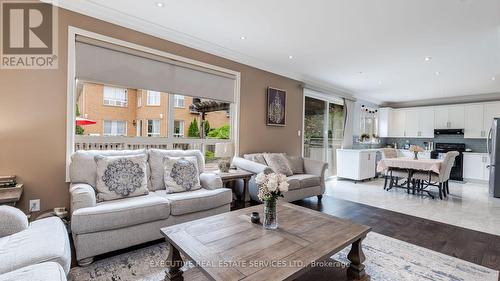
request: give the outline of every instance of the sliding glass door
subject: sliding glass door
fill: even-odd
[[[304,100],[304,111],[303,154],[305,158],[327,162],[329,167],[327,172],[327,176],[336,176],[336,149],[341,148],[343,136],[344,114],[344,107],[341,100],[306,93]]]

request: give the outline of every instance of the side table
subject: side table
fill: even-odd
[[[224,186],[229,182],[235,181],[239,179],[242,179],[244,183],[243,198],[244,202],[248,202],[250,201],[249,192],[249,182],[251,178],[253,175],[253,173],[242,170],[229,170],[229,172],[220,172],[219,174],[223,182]]]
[[[21,196],[23,192],[23,184],[17,184],[16,186],[10,187],[4,187],[0,188],[0,205],[6,205],[15,206],[18,201],[19,201]]]

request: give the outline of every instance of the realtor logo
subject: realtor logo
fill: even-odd
[[[37,1],[4,1],[1,6],[1,47],[0,68],[9,69],[54,69],[58,67],[57,46],[57,12],[54,6],[50,4]]]

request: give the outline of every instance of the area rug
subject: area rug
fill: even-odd
[[[486,281],[497,281],[500,272],[468,262],[395,239],[377,233],[371,232],[363,242],[363,249],[366,256],[365,264],[367,273],[371,276],[372,281],[430,280],[437,281],[475,281],[479,280]],[[76,267],[71,269],[68,280],[75,281],[86,281],[90,280],[103,281],[157,281],[164,280],[165,273],[162,264],[167,255],[167,248],[165,243],[161,243],[123,254],[97,261],[87,267]],[[333,256],[332,258],[343,263],[348,263],[347,256],[350,246]]]

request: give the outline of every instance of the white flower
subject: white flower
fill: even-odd
[[[288,190],[289,185],[288,182],[284,181],[282,181],[281,183],[280,181],[279,188],[278,186],[279,191],[283,193],[283,192],[287,192]]]
[[[255,182],[259,185],[261,185],[265,183],[267,179],[267,176],[263,173],[259,173],[255,178]]]
[[[277,190],[279,183],[276,177],[269,177],[267,184],[267,187],[270,192],[273,192]]]

